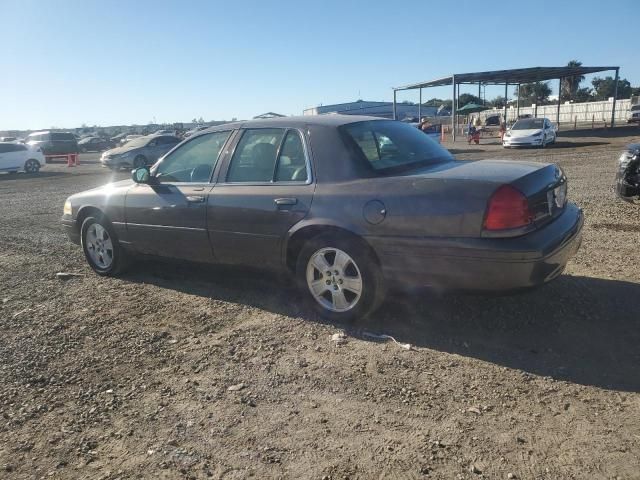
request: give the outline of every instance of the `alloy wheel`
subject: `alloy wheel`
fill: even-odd
[[[345,312],[355,307],[362,296],[363,284],[361,272],[354,260],[345,252],[339,249],[330,247],[318,250],[310,257],[307,264],[306,275],[307,285],[311,294],[318,303],[327,310],[334,312]]]
[[[25,163],[25,167],[24,168],[26,173],[36,173],[39,169],[39,165],[37,161],[32,159],[30,159]]]
[[[86,243],[87,251],[91,259],[96,266],[102,269],[106,269],[110,267],[113,262],[114,254],[113,242],[108,232],[103,226],[98,223],[94,223],[89,226],[86,235]]]

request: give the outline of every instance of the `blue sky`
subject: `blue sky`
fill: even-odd
[[[0,129],[17,129],[141,123],[187,121],[201,116],[208,120],[250,117],[268,111],[300,115],[305,107],[360,99],[392,100],[392,86],[463,72],[532,66],[557,66],[575,58],[587,65],[621,65],[621,74],[635,86],[640,85],[637,18],[640,3],[634,0],[505,2],[449,1],[392,2],[388,1],[231,1],[17,0],[0,0],[2,60],[0,79]],[[450,96],[449,87],[425,92],[425,98]],[[503,87],[487,88],[487,99],[503,93]],[[417,100],[417,92],[403,94],[398,100]]]

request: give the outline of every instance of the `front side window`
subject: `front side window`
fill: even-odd
[[[227,182],[273,182],[277,153],[285,133],[285,129],[251,129],[244,132],[241,139],[236,148],[232,159],[227,176]]]
[[[348,124],[339,128],[347,145],[353,149],[357,155],[364,159],[369,168],[378,174],[388,174],[400,171],[452,160],[451,154],[428,136],[418,129],[401,122],[386,120],[375,121],[375,120]]]
[[[155,171],[155,176],[162,182],[208,182],[224,145],[230,134],[228,131],[207,134],[197,137],[181,146],[166,157],[158,165]]]

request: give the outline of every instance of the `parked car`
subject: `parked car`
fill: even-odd
[[[113,169],[117,169],[125,167],[132,167],[136,168],[155,163],[158,159],[180,142],[180,138],[173,136],[159,135],[140,137],[133,140],[120,147],[109,150],[103,153],[100,160],[102,165]]]
[[[616,190],[619,197],[626,201],[633,203],[640,203],[640,144],[630,144],[627,148],[620,156],[618,162],[618,167],[616,177]]]
[[[28,145],[35,147],[39,147],[44,155],[57,155],[78,154],[78,144],[74,133],[66,132],[40,131],[42,132],[35,132],[28,135],[25,142]]]
[[[115,143],[110,140],[105,139],[98,137],[86,137],[78,142],[78,145],[80,152],[99,152],[110,149],[115,147]]]
[[[0,137],[0,142],[6,142],[4,143],[11,142],[16,142],[18,141],[16,137],[7,136],[5,137]]]
[[[142,167],[132,171],[132,178],[71,196],[65,202],[62,222],[71,241],[81,244],[89,265],[100,275],[117,275],[129,261],[147,253],[189,261],[243,265],[281,269],[292,273],[311,302],[323,314],[338,321],[366,315],[378,306],[386,292],[407,285],[426,285],[436,288],[501,292],[540,285],[559,276],[580,245],[583,220],[582,210],[567,201],[567,178],[555,164],[501,161],[456,161],[449,152],[410,125],[386,119],[346,115],[277,118],[222,125],[188,138],[158,161],[152,168]]]
[[[547,145],[555,143],[557,134],[555,126],[546,118],[526,118],[518,120],[508,129],[503,138],[503,147],[536,146],[543,148]]]
[[[640,104],[636,104],[638,105],[632,105],[629,112],[627,120],[627,123],[640,123]]]
[[[0,172],[6,172],[15,173],[19,171],[23,171],[27,173],[37,173],[46,162],[40,147],[21,144],[13,142],[0,142]]]
[[[485,126],[500,126],[501,122],[501,116],[499,115],[490,115],[492,116],[488,116],[485,120]]]

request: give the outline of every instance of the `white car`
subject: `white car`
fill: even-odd
[[[503,138],[503,147],[532,146],[545,147],[546,145],[555,143],[557,134],[555,126],[546,118],[526,118],[518,120],[508,129]]]
[[[36,146],[32,146],[18,143],[2,142],[0,145],[0,172],[7,172],[14,173],[19,171],[23,171],[27,173],[37,173],[41,167],[45,164],[45,158],[40,148]]]
[[[640,123],[640,104],[636,104],[638,105],[632,105],[629,112],[627,120],[627,123]]]

